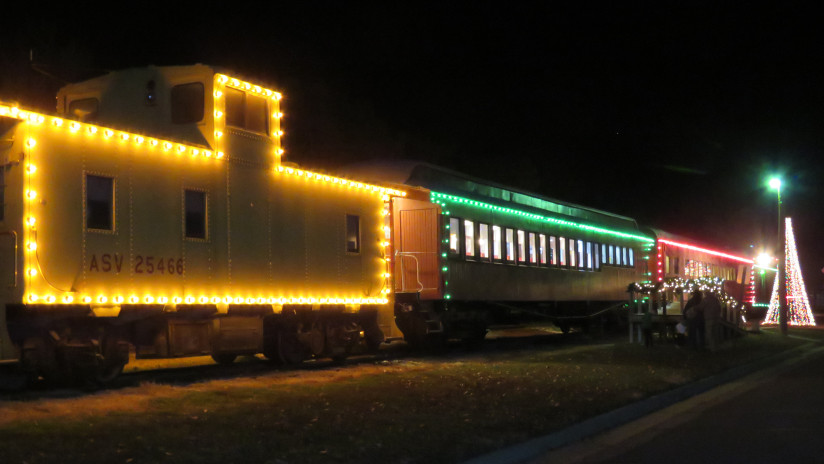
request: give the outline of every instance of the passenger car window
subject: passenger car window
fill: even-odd
[[[488,224],[479,223],[478,234],[478,239],[479,257],[485,260],[489,260],[489,228]]]
[[[465,255],[468,257],[475,257],[475,244],[474,225],[473,221],[468,220],[464,220],[465,251]]]
[[[460,223],[460,219],[452,217],[449,222],[449,241],[450,253],[455,255],[459,254],[459,241]]]
[[[505,232],[506,250],[506,261],[514,262],[516,258],[515,255],[515,235],[514,230],[510,228],[506,228]]]
[[[493,231],[493,260],[502,260],[502,246],[501,227],[493,225],[492,229]]]

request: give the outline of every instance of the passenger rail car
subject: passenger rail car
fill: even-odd
[[[350,171],[367,178],[388,180],[406,185],[410,192],[409,197],[393,200],[396,311],[399,326],[408,339],[420,340],[445,331],[451,336],[470,338],[483,337],[488,323],[514,312],[538,314],[555,321],[565,330],[571,325],[585,323],[588,316],[626,301],[628,283],[640,280],[647,271],[647,261],[655,240],[641,231],[633,219],[520,191],[431,165],[418,163],[397,163],[355,167]]]
[[[0,359],[21,362],[32,377],[80,372],[104,381],[119,373],[133,349],[136,357],[165,357],[210,354],[220,362],[230,362],[238,355],[259,353],[289,363],[311,356],[343,357],[365,343],[373,347],[395,330],[389,301],[392,281],[386,259],[387,202],[402,191],[301,170],[281,162],[280,93],[200,65],[130,69],[68,86],[59,91],[57,115],[30,112],[12,105],[0,105],[3,208],[0,212]]]

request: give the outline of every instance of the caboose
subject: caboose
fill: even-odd
[[[118,374],[132,353],[138,358],[210,355],[219,362],[231,362],[238,356],[260,353],[281,362],[296,362],[308,356],[344,357],[363,346],[374,347],[395,331],[391,307],[391,269],[385,252],[390,243],[387,207],[391,197],[405,195],[399,190],[302,170],[282,161],[280,93],[200,64],[189,66],[136,68],[112,73],[60,89],[55,115],[29,111],[10,104],[0,104],[0,163],[2,167],[0,227],[0,360],[19,363],[33,377],[81,374],[104,382]]]

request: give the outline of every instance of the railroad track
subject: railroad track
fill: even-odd
[[[131,360],[123,374],[105,386],[105,390],[115,390],[138,386],[145,383],[152,383],[183,386],[195,383],[213,380],[252,377],[278,371],[300,372],[334,368],[348,368],[355,369],[360,365],[409,359],[427,359],[440,358],[451,361],[488,352],[515,351],[542,346],[570,347],[617,338],[623,339],[624,334],[608,334],[594,339],[579,333],[563,334],[550,332],[525,326],[503,328],[491,331],[487,340],[480,344],[450,343],[436,350],[414,350],[401,341],[384,345],[378,353],[351,356],[342,363],[337,363],[329,359],[308,360],[296,365],[283,366],[259,357],[241,357],[231,365],[217,364],[208,356],[190,358],[147,360]],[[49,398],[66,398],[83,396],[99,391],[101,387],[80,382],[57,384],[42,382],[26,387],[25,378],[21,373],[13,373],[8,365],[5,372],[0,372],[0,380],[7,378],[7,382],[0,382],[0,400],[19,400],[26,401]]]

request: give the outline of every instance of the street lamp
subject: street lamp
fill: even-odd
[[[786,285],[784,275],[786,269],[784,244],[782,242],[782,223],[783,225],[781,210],[781,190],[782,182],[779,177],[772,177],[769,181],[769,187],[777,192],[778,218],[778,254],[779,260],[777,268],[776,277],[778,279],[778,296],[779,318],[779,324],[780,330],[783,335],[787,335],[787,331],[788,316],[786,302]]]

